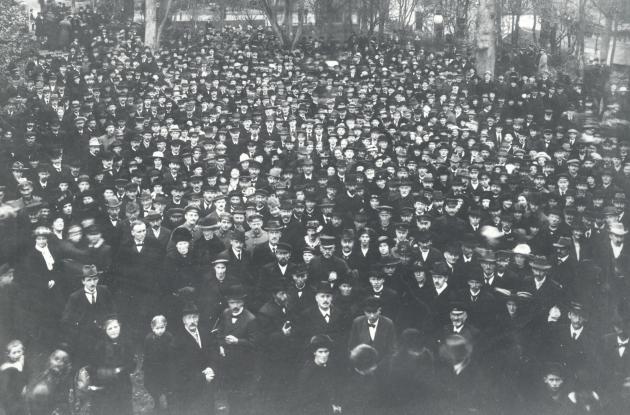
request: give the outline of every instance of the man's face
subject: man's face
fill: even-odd
[[[376,309],[378,310],[364,310],[364,315],[367,319],[369,324],[374,324],[378,321],[379,317],[381,314],[381,308]]]
[[[369,278],[369,282],[372,287],[375,291],[379,291],[383,288],[384,282],[384,278],[383,278],[379,276],[372,276]]]
[[[284,266],[288,264],[291,255],[290,252],[285,249],[277,249],[275,255],[279,265]]]
[[[242,250],[244,244],[243,243],[241,240],[232,239],[230,242],[231,246],[234,251],[239,252]]]
[[[555,393],[559,390],[563,383],[563,379],[559,376],[555,374],[549,374],[544,378],[544,382],[550,392]]]
[[[321,252],[323,257],[327,259],[331,258],[333,256],[334,250],[334,245],[329,245],[331,246],[321,246]]]
[[[446,277],[442,275],[435,275],[432,277],[433,283],[436,289],[441,289],[446,283]]]
[[[452,311],[450,314],[450,319],[454,327],[461,327],[465,322],[467,318],[467,313],[465,312],[457,311]]]
[[[317,293],[315,297],[315,299],[318,305],[318,307],[324,310],[328,309],[332,303],[332,295],[327,293]]]
[[[228,306],[230,310],[230,312],[234,315],[238,315],[243,309],[244,305],[244,301],[239,299],[231,299],[229,300],[228,301]]]
[[[96,277],[86,277],[82,279],[82,283],[86,292],[93,292],[96,288],[99,280],[98,276],[94,276]]]
[[[584,326],[583,325],[585,320],[583,316],[573,311],[569,311],[568,316],[568,318],[572,327],[577,330]]]
[[[495,269],[496,269],[496,265],[494,262],[482,261],[480,263],[482,269],[484,273],[489,275],[490,274],[494,273]]]
[[[132,235],[136,241],[143,242],[146,235],[146,225],[142,224],[136,224],[132,229]]]
[[[183,316],[182,321],[184,325],[185,328],[190,331],[194,332],[198,329],[199,315],[197,314],[187,314]]]

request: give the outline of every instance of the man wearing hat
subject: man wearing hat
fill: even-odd
[[[229,246],[222,254],[226,255],[229,259],[228,265],[234,275],[238,275],[241,280],[244,284],[249,285],[252,283],[252,269],[250,268],[252,265],[250,253],[244,249],[245,243],[245,236],[242,231],[234,230],[229,232],[228,236]]]
[[[156,241],[147,238],[147,228],[145,223],[139,220],[135,220],[130,223],[129,237],[125,235],[126,239],[121,245],[117,255],[117,260],[112,263],[112,274],[116,279],[113,287],[115,296],[118,300],[117,304],[121,304],[119,311],[124,321],[128,321],[134,329],[143,330],[148,325],[157,305],[160,281],[158,277],[163,261],[163,253]]]
[[[562,299],[562,286],[550,277],[550,271],[552,266],[546,256],[536,255],[531,258],[529,263],[532,270],[533,280],[524,283],[523,287],[525,291],[532,293],[532,296],[538,305],[539,311],[545,313],[553,306],[559,304]]]
[[[336,284],[337,280],[344,278],[349,275],[351,275],[351,270],[346,262],[334,254],[336,247],[336,238],[329,235],[320,235],[320,245],[321,255],[314,258],[309,266],[311,277],[314,281],[327,281],[332,284]]]
[[[468,315],[469,310],[466,304],[460,301],[452,301],[448,307],[450,323],[442,327],[442,329],[437,340],[439,344],[444,343],[448,337],[455,334],[463,336],[470,344],[475,345],[479,339],[480,332],[479,329],[471,325],[468,321],[469,316]]]
[[[267,405],[282,405],[286,401],[294,373],[301,361],[294,358],[300,355],[297,339],[296,330],[293,326],[296,316],[290,306],[287,290],[289,286],[287,281],[278,281],[267,288],[269,296],[258,312],[257,319],[260,330],[260,354],[262,362],[261,385],[264,390],[263,395],[267,401]]]
[[[278,244],[283,234],[283,225],[277,219],[273,219],[268,221],[264,228],[266,233],[268,236],[266,243],[260,244],[254,248],[252,258],[252,263],[258,265],[265,265],[275,261],[276,259],[276,253]]]
[[[171,238],[171,232],[167,227],[162,226],[162,222],[163,218],[161,213],[155,210],[150,210],[143,218],[147,225],[147,239],[151,239],[155,240],[165,253],[167,245]]]
[[[543,342],[549,342],[544,349],[545,354],[550,360],[564,363],[569,375],[579,375],[583,380],[594,379],[594,374],[596,367],[595,353],[599,340],[593,330],[588,324],[588,312],[581,303],[571,301],[566,311],[566,319],[562,319],[560,307],[553,307],[549,312],[547,332],[543,337]]]
[[[308,266],[305,264],[298,264],[293,270],[291,277],[291,281],[287,286],[287,290],[289,306],[290,309],[294,310],[296,315],[300,315],[305,310],[315,306],[315,289],[309,280],[309,275]]]
[[[269,236],[266,230],[263,230],[263,217],[260,213],[255,213],[246,218],[250,229],[245,232],[246,250],[252,254],[254,250],[258,245],[262,245],[269,241]]]
[[[571,238],[567,237],[560,237],[553,245],[556,251],[555,259],[555,263],[550,273],[553,279],[559,283],[564,287],[568,287],[572,283],[576,276],[577,270],[579,266],[578,262],[570,255],[571,249],[573,244]]]
[[[609,225],[608,230],[608,241],[604,239],[602,243],[597,245],[595,257],[603,272],[604,281],[611,281],[615,277],[623,275],[627,275],[627,271],[630,264],[630,249],[625,243],[627,231],[622,223],[616,222]]]
[[[243,285],[237,284],[225,290],[225,296],[228,306],[221,315],[216,326],[216,338],[219,344],[220,366],[222,371],[221,388],[226,395],[231,414],[240,414],[251,412],[252,399],[257,380],[258,370],[256,358],[260,345],[260,333],[256,317],[245,307],[246,291]]]
[[[170,378],[172,389],[172,406],[169,398],[169,405],[174,413],[190,415],[199,415],[206,414],[214,408],[214,393],[217,387],[216,372],[219,364],[215,346],[207,331],[199,327],[199,311],[193,302],[184,306],[182,313],[182,325],[178,327],[180,335],[175,335],[172,347],[172,355]]]
[[[216,220],[212,217],[207,216],[201,219],[197,224],[197,225],[201,232],[201,236],[195,243],[193,247],[193,261],[198,265],[204,267],[208,265],[220,252],[224,251],[225,247],[224,243],[214,234],[219,227],[219,226]]]
[[[102,333],[100,324],[106,316],[114,313],[114,306],[112,294],[106,286],[98,284],[101,273],[95,265],[83,265],[79,277],[83,286],[71,294],[66,302],[61,321],[64,328],[65,338],[71,340],[71,345],[75,353],[75,362],[79,368],[88,363],[93,349]]]
[[[274,261],[266,264],[260,268],[257,286],[257,298],[258,304],[263,304],[270,296],[269,288],[281,282],[286,284],[290,281],[296,265],[291,262],[292,246],[285,242],[279,242],[271,249],[275,249],[274,256]]]
[[[348,345],[348,350],[350,351],[360,344],[367,344],[377,349],[379,361],[389,358],[394,353],[396,346],[396,332],[393,321],[389,318],[381,314],[382,310],[380,300],[373,296],[369,296],[363,302],[363,315],[355,318],[352,323],[349,336]]]
[[[333,305],[333,289],[328,281],[320,281],[315,287],[315,305],[302,312],[298,318],[296,326],[298,331],[301,344],[307,344],[312,337],[318,335],[328,335],[335,343],[335,350],[341,352],[344,348],[348,337],[346,337],[349,326],[347,318],[340,309]]]

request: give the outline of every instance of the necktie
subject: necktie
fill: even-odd
[[[577,340],[578,336],[578,334],[579,333],[575,332],[573,334],[573,340]]]
[[[325,314],[324,316],[326,323],[329,323],[330,319],[330,315],[329,314]]]
[[[369,324],[367,325],[371,328],[376,328],[376,324],[367,323]]]
[[[95,304],[96,300],[96,296],[94,291],[92,294],[91,292],[91,304]]]

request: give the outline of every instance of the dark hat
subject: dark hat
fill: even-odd
[[[235,240],[243,242],[245,242],[245,236],[244,232],[237,230],[233,230],[230,234],[230,240]]]
[[[277,251],[278,251],[282,250],[290,253],[291,251],[292,253],[292,247],[289,243],[283,242],[279,242],[277,245]]]
[[[364,311],[373,312],[377,311],[381,306],[381,302],[380,299],[374,296],[368,296],[363,302],[362,307]]]
[[[265,226],[264,229],[267,231],[279,231],[283,229],[284,228],[280,221],[278,220],[269,220]]]
[[[565,248],[565,249],[570,247],[572,242],[571,243],[571,239],[568,237],[560,237],[557,242],[553,243],[553,246],[557,248]]]
[[[319,294],[333,294],[333,290],[329,282],[324,281],[320,281],[317,285],[316,289],[316,293]]]
[[[182,310],[182,316],[193,315],[198,315],[199,311],[197,307],[194,303],[190,302],[189,302],[184,305],[184,306]]]
[[[191,232],[187,228],[181,227],[174,229],[171,239],[176,245],[178,242],[182,242],[184,241],[189,242],[192,240],[192,236]]]
[[[98,277],[102,272],[98,271],[96,266],[92,264],[88,265],[83,265],[82,269],[81,278],[85,278]]]
[[[229,256],[227,253],[228,252],[222,252],[218,254],[212,262],[213,265],[221,263],[227,263],[230,261]]]
[[[330,247],[335,245],[336,238],[334,236],[326,235],[321,235],[320,238],[320,243],[322,247]]]
[[[449,273],[449,270],[447,265],[443,262],[436,262],[431,268],[431,272],[432,276],[441,276],[448,277]]]
[[[563,378],[565,377],[565,370],[562,364],[561,363],[553,362],[547,362],[544,366],[543,370],[543,374],[544,376],[553,375]]]
[[[226,300],[241,300],[245,299],[247,295],[244,287],[240,284],[236,284],[231,286],[226,289],[225,296]]]
[[[218,228],[218,224],[216,219],[212,216],[208,216],[203,218],[197,224],[200,229],[205,230],[209,230]]]
[[[530,267],[543,270],[547,270],[551,268],[551,265],[546,257],[542,255],[535,255],[530,261]]]
[[[319,349],[326,349],[330,350],[333,345],[333,341],[328,335],[320,334],[321,335],[316,335],[311,338],[309,344],[309,350],[313,353]]]

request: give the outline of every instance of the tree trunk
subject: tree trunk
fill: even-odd
[[[515,18],[514,30],[513,35],[513,42],[514,46],[518,46],[520,34],[520,21],[521,13],[520,6]]]
[[[534,44],[537,44],[536,28],[537,26],[537,17],[535,13],[533,15],[532,35],[532,36]]]
[[[616,36],[617,26],[618,24],[617,19],[613,19],[613,26],[611,35],[612,39],[612,46],[610,46],[609,51],[607,58],[607,65],[612,67],[614,63],[614,57],[616,50],[617,34]]]
[[[576,38],[576,50],[578,55],[582,57],[584,56],[584,46],[586,26],[586,19],[585,14],[586,0],[579,0],[578,19],[578,24]]]
[[[156,49],[158,49],[161,43],[161,38],[162,34],[167,22],[170,15],[170,11],[172,4],[172,0],[166,0],[166,4],[162,8],[162,17],[159,25],[156,32]]]
[[[602,35],[600,53],[599,57],[601,62],[607,62],[610,45],[612,38],[613,18],[605,15],[604,18],[605,19],[604,26],[604,31]]]
[[[476,43],[477,47],[476,54],[476,68],[478,74],[482,74],[487,71],[494,75],[496,59],[496,34],[495,30],[496,24],[496,0],[480,0],[478,10],[476,34]]]
[[[144,41],[145,45],[149,47],[153,51],[157,50],[158,46],[157,39],[157,0],[145,0],[145,36]]]

